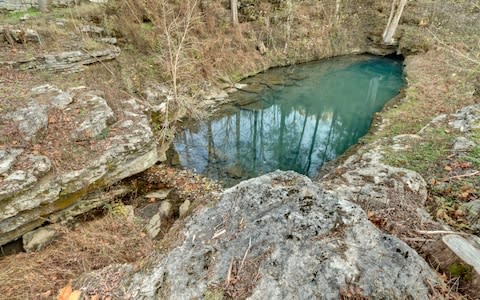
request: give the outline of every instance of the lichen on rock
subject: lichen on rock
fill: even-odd
[[[245,181],[223,193],[220,201],[213,208],[206,208],[190,219],[183,230],[184,240],[182,245],[161,256],[151,259],[139,273],[126,272],[121,282],[128,283],[126,294],[136,299],[184,299],[203,298],[214,290],[226,296],[256,299],[338,299],[342,290],[353,284],[359,288],[365,297],[376,298],[403,299],[408,296],[417,299],[428,299],[428,284],[437,281],[435,274],[418,254],[397,238],[382,233],[369,222],[364,212],[356,205],[324,191],[306,177],[292,172],[277,171],[263,176]]]

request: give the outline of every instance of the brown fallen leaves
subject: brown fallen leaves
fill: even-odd
[[[81,295],[81,291],[72,289],[72,281],[70,280],[68,284],[66,286],[59,290],[59,292],[57,296],[57,300],[80,300]]]

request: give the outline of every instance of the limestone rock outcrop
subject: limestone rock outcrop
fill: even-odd
[[[19,58],[14,60],[0,61],[0,65],[7,65],[22,70],[42,70],[58,72],[71,73],[79,72],[85,69],[86,66],[92,64],[104,61],[113,60],[120,55],[120,48],[113,46],[102,49],[90,51],[83,50],[67,51],[56,53],[46,54],[38,56],[32,57],[27,56],[23,58]]]
[[[28,100],[21,106],[1,116],[0,129],[1,134],[8,133],[9,139],[0,151],[0,246],[20,237],[24,234],[49,221],[58,221],[70,217],[69,209],[73,207],[76,215],[83,211],[79,208],[92,209],[92,204],[78,205],[79,201],[90,192],[142,171],[153,165],[158,160],[157,146],[147,117],[143,112],[144,108],[134,99],[115,99],[116,110],[112,108],[99,92],[91,91],[84,87],[73,88],[65,91],[50,85],[43,85],[32,89]],[[101,202],[95,201],[97,207]]]
[[[368,298],[404,299],[410,297],[416,299],[428,299],[428,283],[434,284],[437,279],[435,274],[418,254],[397,238],[384,234],[369,222],[363,210],[356,205],[325,192],[306,177],[292,172],[276,172],[245,181],[223,193],[220,201],[213,207],[204,209],[190,219],[180,235],[184,240],[182,245],[154,258],[135,274],[128,265],[120,267],[124,276],[118,283],[118,291],[126,289],[125,295],[134,299],[188,299],[225,296],[255,299],[337,299],[351,290]],[[82,278],[76,283],[86,295],[97,272]],[[82,287],[82,282],[89,284]]]

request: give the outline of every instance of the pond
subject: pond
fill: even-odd
[[[231,95],[234,100],[231,104],[225,106],[209,120],[195,124],[185,129],[176,136],[173,145],[174,156],[177,164],[221,181],[226,185],[232,185],[241,180],[257,176],[277,169],[284,170],[292,170],[313,177],[325,162],[335,159],[368,132],[375,112],[381,110],[385,103],[397,95],[404,84],[401,60],[382,57],[366,56],[362,55],[341,57],[305,64],[272,69],[243,81],[239,90]]]

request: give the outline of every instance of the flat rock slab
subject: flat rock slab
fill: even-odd
[[[122,266],[124,276],[117,290],[126,289],[125,294],[134,299],[203,299],[210,296],[257,299],[337,299],[353,287],[360,294],[368,298],[403,299],[428,299],[428,283],[435,283],[437,279],[435,274],[418,254],[397,238],[384,234],[371,224],[361,208],[324,191],[304,176],[291,172],[276,172],[246,181],[224,192],[219,202],[214,207],[205,209],[190,219],[180,235],[184,237],[183,244],[162,256],[152,259],[140,272],[128,275],[130,268]],[[91,282],[87,274],[80,282]],[[89,293],[88,288],[84,287],[82,292]]]
[[[8,65],[21,70],[44,70],[58,72],[73,73],[82,71],[88,65],[104,61],[113,60],[120,55],[120,48],[113,46],[102,49],[89,51],[84,50],[68,51],[42,55],[34,57],[28,57],[7,61],[0,61],[0,65]]]

